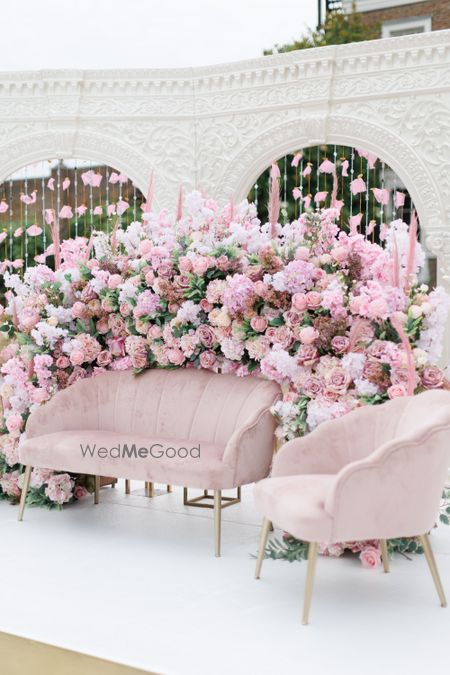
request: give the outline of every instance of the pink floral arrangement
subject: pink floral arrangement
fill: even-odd
[[[60,242],[60,265],[55,271],[43,264],[31,267],[22,275],[5,270],[6,302],[0,309],[0,326],[12,339],[2,353],[0,393],[5,407],[1,425],[7,433],[0,449],[0,491],[14,500],[20,495],[20,475],[16,451],[28,414],[59,390],[82,378],[113,370],[176,366],[204,368],[241,377],[265,377],[281,383],[284,398],[274,407],[280,440],[305,434],[326,420],[336,418],[360,406],[374,404],[427,389],[447,386],[443,371],[437,367],[450,300],[442,288],[430,289],[418,280],[425,257],[414,228],[397,219],[384,229],[382,246],[338,223],[340,212],[335,208],[304,212],[299,219],[284,225],[259,222],[254,205],[245,201],[222,208],[194,191],[185,200],[184,214],[144,212],[141,222],[133,222],[124,230],[117,226],[110,236],[95,232],[90,243],[84,238]],[[79,477],[43,475],[41,470],[34,483],[45,501],[60,504],[84,494]]]

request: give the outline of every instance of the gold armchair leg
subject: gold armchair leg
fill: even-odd
[[[215,549],[215,556],[220,558],[221,550],[221,490],[214,490],[214,527]]]
[[[147,497],[153,498],[154,496],[154,483],[150,481],[146,481],[145,484],[145,492]]]
[[[302,624],[307,625],[309,621],[309,614],[312,596],[313,587],[318,546],[317,543],[311,542],[310,541],[308,549],[308,563],[306,579],[304,600],[303,611]]]
[[[255,580],[260,578],[261,569],[264,557],[265,550],[270,529],[271,525],[271,521],[265,518],[264,518],[261,529],[260,541],[257,559],[256,563],[255,576]]]
[[[382,557],[384,572],[387,573],[390,571],[389,562],[389,558],[388,554],[387,543],[385,539],[380,539],[380,545]]]
[[[426,557],[429,568],[431,572],[442,607],[447,607],[447,603],[437,566],[429,539],[428,535],[424,534],[419,537],[421,543]]]
[[[22,522],[26,503],[26,499],[29,488],[31,476],[32,468],[34,468],[30,465],[27,465],[25,469],[24,476],[23,485],[21,493],[20,503],[19,507],[18,520]]]
[[[125,494],[130,494],[131,490],[131,484],[130,479],[126,479],[125,482]]]
[[[100,488],[100,476],[95,476],[95,483],[94,500],[94,504],[99,504]]]

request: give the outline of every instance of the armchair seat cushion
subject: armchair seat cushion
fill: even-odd
[[[322,475],[298,475],[270,478],[260,481],[255,487],[254,495],[257,509],[276,525],[280,526],[290,534],[305,541],[315,541],[330,542],[331,538],[333,519],[325,509],[325,501],[331,486],[336,479],[335,475],[320,474]]]
[[[221,460],[225,449],[223,445],[200,441],[196,443],[191,440],[178,440],[144,436],[137,434],[90,430],[66,430],[34,437],[23,442],[20,447],[21,462],[50,469],[78,473],[82,473],[172,484],[204,489],[217,489],[234,487],[234,467]],[[141,448],[151,451],[144,457],[128,456],[128,452],[123,453],[125,444],[130,451],[134,443],[137,451]],[[113,456],[109,453],[103,458],[98,455],[99,448],[119,448],[121,457]],[[166,453],[167,448],[186,448],[188,452],[187,457],[176,455],[172,457],[173,452]],[[190,455],[189,450],[194,447],[200,447],[200,457]],[[116,456],[119,451],[112,451]],[[92,452],[86,451],[87,446]],[[81,447],[85,450],[84,456]]]

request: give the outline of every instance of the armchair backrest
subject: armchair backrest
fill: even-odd
[[[54,431],[82,429],[112,431],[168,439],[179,439],[226,444],[234,431],[247,423],[250,418],[255,418],[274,403],[279,395],[279,387],[276,383],[253,377],[241,378],[234,375],[222,375],[194,368],[170,370],[156,369],[147,370],[136,376],[131,371],[103,373],[92,378],[81,380],[64,390],[59,392],[30,416],[26,429],[28,438]]]
[[[347,538],[384,538],[422,534],[431,528],[435,521],[450,462],[450,392],[435,389],[413,397],[398,399],[372,409],[372,422],[367,426],[366,433],[374,436],[374,451],[363,459],[356,458],[343,468],[337,476],[334,487],[325,504],[326,509],[335,519],[333,535],[335,541]]]

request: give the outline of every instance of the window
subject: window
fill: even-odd
[[[432,20],[431,16],[424,16],[420,17],[407,18],[383,22],[382,27],[382,38],[392,37],[396,37],[404,35],[427,32],[432,30]]]

